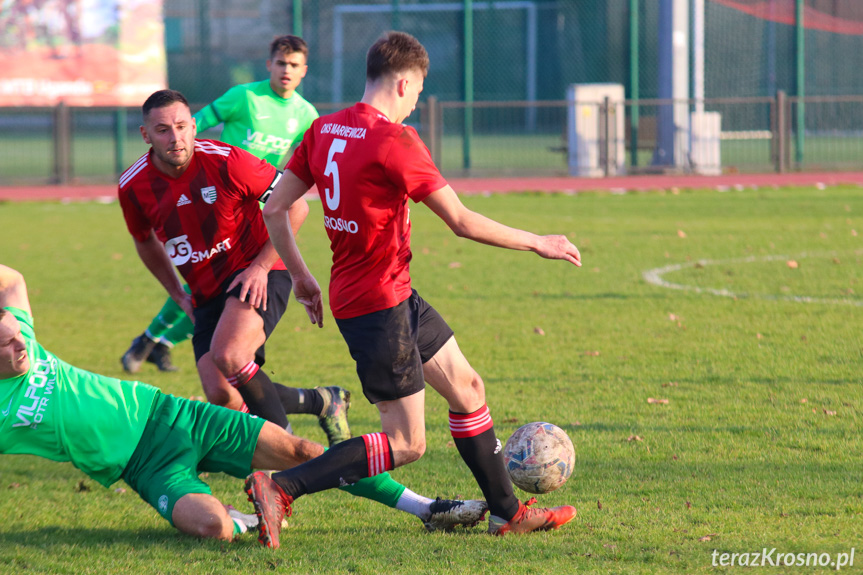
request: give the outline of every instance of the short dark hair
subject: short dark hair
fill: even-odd
[[[289,54],[297,52],[302,53],[305,58],[308,59],[308,47],[305,41],[300,37],[292,35],[284,35],[275,38],[270,45],[270,59],[282,52]]]
[[[367,54],[367,71],[366,76],[367,80],[374,81],[387,74],[400,73],[410,70],[418,70],[426,77],[429,66],[429,58],[426,50],[416,38],[404,32],[390,31],[385,34],[371,46]]]
[[[175,90],[166,89],[157,91],[149,96],[142,106],[142,116],[146,119],[150,111],[156,108],[163,108],[177,102],[182,102],[188,109],[189,103],[183,94]]]

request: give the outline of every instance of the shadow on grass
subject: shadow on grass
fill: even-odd
[[[112,545],[124,545],[135,546],[143,543],[156,546],[175,545],[179,542],[199,545],[202,540],[187,536],[165,525],[166,529],[129,529],[89,528],[68,528],[60,526],[48,526],[36,529],[10,531],[3,534],[4,545],[10,545],[48,550],[54,547],[64,547],[71,546],[87,548],[97,548]]]
[[[165,524],[165,528],[136,528],[122,529],[100,528],[70,528],[59,526],[48,526],[36,529],[25,529],[6,532],[2,534],[3,547],[8,550],[14,546],[37,549],[47,551],[72,547],[87,549],[96,549],[109,546],[127,546],[138,549],[143,547],[189,549],[217,549],[224,545],[260,548],[255,533],[250,533],[230,543],[214,539],[201,539],[183,533]],[[381,525],[368,524],[359,529],[347,526],[338,530],[307,525],[302,528],[318,537],[332,536],[335,531],[342,531],[341,536],[350,536],[356,534],[367,536],[373,534],[378,537],[396,537],[405,533],[404,526],[395,521]],[[450,533],[440,533],[441,536],[471,535],[480,531],[478,529],[458,528]],[[417,531],[425,532],[417,521]]]

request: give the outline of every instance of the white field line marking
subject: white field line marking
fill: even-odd
[[[747,298],[777,301],[790,301],[804,303],[863,306],[863,300],[847,299],[831,299],[806,296],[754,294],[732,292],[726,289],[702,288],[701,287],[669,282],[663,279],[663,275],[700,264],[701,266],[761,262],[786,261],[794,258],[784,255],[768,255],[722,260],[713,260],[705,259],[679,264],[673,264],[666,266],[647,270],[642,273],[644,280],[653,285],[666,288],[738,299]],[[794,257],[801,259],[817,255],[804,253]]]

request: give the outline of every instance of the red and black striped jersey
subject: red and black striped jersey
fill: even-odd
[[[194,304],[198,306],[216,295],[227,278],[235,272],[247,268],[269,239],[258,202],[264,198],[281,175],[273,166],[243,150],[223,143],[207,140],[195,140],[195,150],[188,168],[177,178],[164,174],[153,165],[151,149],[120,176],[118,195],[129,232],[137,241],[144,241],[152,230],[164,246],[171,260],[192,290]],[[286,269],[280,259],[271,269]]]

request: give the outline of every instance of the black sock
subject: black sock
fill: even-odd
[[[272,475],[272,479],[290,495],[295,499],[303,495],[340,487],[343,483],[349,485],[367,477],[392,469],[393,463],[388,439],[384,433],[376,433],[350,439],[336,444],[323,454],[296,467]],[[369,458],[369,449],[376,450],[369,444],[374,444],[382,452],[378,453],[383,463],[375,463],[380,467],[370,469]],[[378,443],[368,440],[374,438]]]
[[[494,432],[493,424],[486,405],[472,414],[461,414],[450,411],[450,425],[455,444],[459,453],[473,474],[489,506],[490,514],[509,520],[514,517],[519,507],[519,502],[514,493],[511,481],[504,465],[502,447]]]
[[[272,382],[263,370],[258,369],[254,375],[244,384],[237,386],[238,390],[247,406],[251,414],[261,417],[283,428],[288,427],[288,421],[277,392]]]
[[[319,391],[315,389],[302,389],[289,387],[279,383],[274,383],[285,413],[290,414],[308,414],[319,415],[323,409],[324,403],[323,399]]]

